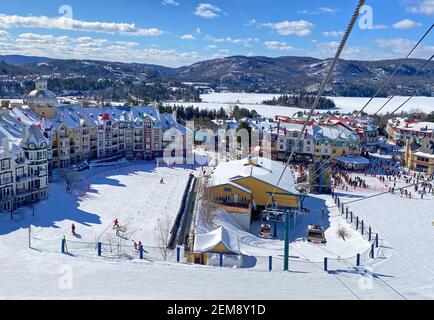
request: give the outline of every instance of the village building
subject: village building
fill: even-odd
[[[408,138],[405,150],[405,164],[409,169],[425,173],[430,175],[434,174],[434,142],[428,139],[420,140],[420,143],[412,142]]]
[[[0,138],[2,142],[0,149],[0,212],[10,212],[22,205],[28,204],[32,204],[40,200],[45,199],[48,195],[48,163],[47,140],[36,125],[28,126],[7,115],[0,115]]]
[[[420,121],[403,118],[395,118],[388,121],[387,125],[386,130],[388,134],[388,142],[392,144],[397,146],[404,147],[409,139],[410,144],[414,143],[418,144],[423,139],[427,139],[430,141],[434,141],[434,122],[420,122]]]
[[[209,179],[209,183],[206,187],[212,201],[221,208],[233,214],[233,218],[244,228],[249,229],[253,209],[260,210],[264,208],[268,205],[285,210],[301,210],[303,199],[304,196],[297,191],[293,172],[288,168],[278,185],[279,179],[284,169],[284,164],[280,162],[260,157],[250,157],[244,159],[219,163]],[[274,193],[274,197],[270,198]]]

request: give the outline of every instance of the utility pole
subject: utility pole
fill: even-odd
[[[286,210],[285,213],[285,223],[284,242],[284,271],[288,271],[289,267],[289,243],[290,223],[290,214],[289,210]]]

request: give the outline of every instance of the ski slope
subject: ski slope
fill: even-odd
[[[94,239],[116,218],[128,225],[133,238],[147,244],[156,243],[152,232],[163,212],[174,218],[190,171],[182,168],[156,168],[150,165],[121,166],[111,168],[98,168],[84,173],[89,184],[81,183],[76,186],[77,192],[66,193],[60,183],[50,185],[50,198],[36,206],[34,218],[29,214],[19,222],[10,222],[7,214],[1,217],[0,230],[0,298],[5,299],[369,299],[434,299],[433,254],[432,246],[434,213],[432,209],[434,197],[430,196],[425,199],[405,199],[397,195],[388,194],[351,205],[351,209],[380,233],[381,257],[369,268],[347,268],[326,273],[320,264],[296,264],[290,261],[290,272],[283,273],[277,263],[272,273],[255,269],[235,269],[139,260],[117,260],[102,258],[95,255],[77,256],[28,249],[28,225],[32,224],[46,235],[56,238],[65,234],[69,237],[70,224],[74,222],[82,239]],[[331,248],[338,249],[327,254],[347,256],[365,248],[365,241],[359,241],[358,234],[351,231],[353,243],[338,242],[336,227],[343,223],[329,196],[318,196],[311,199],[312,214],[299,223],[319,222],[320,215],[317,209],[325,205],[330,209],[327,232]],[[241,236],[241,247],[244,253],[253,255],[274,254],[276,259],[280,255],[282,245],[281,241],[266,242],[255,236],[254,224],[252,233],[242,232],[231,219],[223,219],[222,223]],[[290,256],[305,256],[313,260],[324,256],[323,248],[312,246],[307,248],[301,247],[296,242],[291,245]],[[370,194],[353,191],[347,193],[341,191],[341,198],[358,199]],[[160,185],[160,177],[164,177],[165,185]],[[295,239],[299,236],[295,233],[291,236]]]

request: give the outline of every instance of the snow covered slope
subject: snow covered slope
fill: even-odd
[[[202,103],[196,103],[191,102],[185,103],[166,103],[169,105],[179,105],[188,106],[192,105],[201,109],[218,109],[223,108],[228,111],[231,106],[237,105],[250,110],[255,110],[262,116],[272,118],[277,115],[287,116],[291,116],[298,111],[307,110],[298,108],[279,106],[271,106],[262,104],[263,101],[280,95],[272,94],[236,93],[213,93],[201,95]],[[362,109],[370,98],[346,97],[327,97],[334,101],[336,105],[336,111],[346,113]],[[406,104],[400,111],[422,111],[428,113],[434,111],[434,97],[415,97]],[[408,97],[395,97],[380,113],[392,112],[402,104]],[[368,113],[375,113],[388,99],[386,98],[375,98],[364,111]],[[326,112],[325,109],[319,112]]]

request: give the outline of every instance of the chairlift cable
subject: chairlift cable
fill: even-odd
[[[366,0],[359,0],[359,1],[354,12],[343,37],[330,66],[326,76],[319,90],[315,100],[312,106],[298,138],[297,142],[300,142],[302,135],[306,128],[324,92],[325,88],[329,81],[333,73],[333,71],[340,57],[349,37],[358,18],[360,13],[361,8],[365,5]],[[276,185],[275,184],[274,189],[268,200],[266,207],[267,208],[272,200],[283,177],[289,165],[291,160],[295,153],[295,150],[293,150],[290,155],[284,167]]]
[[[357,114],[352,118],[354,119],[361,115],[362,113],[378,94],[381,90],[392,78],[396,73],[401,66],[407,61],[412,52],[416,49],[426,36],[430,33],[434,26],[433,23],[431,26],[419,40],[409,52],[406,57],[400,65],[396,67],[392,75],[388,77],[377,91],[369,100],[361,110],[357,112]],[[323,163],[314,173],[314,177],[316,178],[317,174],[326,164],[330,162],[331,158]],[[414,97],[414,95],[408,99],[395,110],[392,114],[393,114],[405,105],[409,101]],[[419,69],[416,74],[426,66],[426,64],[434,58],[432,57],[426,61]],[[340,138],[342,134],[345,130],[345,128],[339,133],[338,138]],[[378,113],[385,105],[383,105],[374,115]],[[391,97],[386,104],[390,102],[393,97]]]
[[[417,75],[434,57],[434,55],[433,55],[420,66],[419,67],[415,73],[415,75]],[[374,113],[374,116],[378,114],[385,106],[389,104],[389,103],[396,95],[397,94],[393,95],[392,95],[382,107]],[[394,111],[391,113],[393,114],[397,111],[412,98],[416,95],[416,90],[413,95],[410,98]],[[404,87],[405,86],[411,81],[408,81],[404,83]]]

